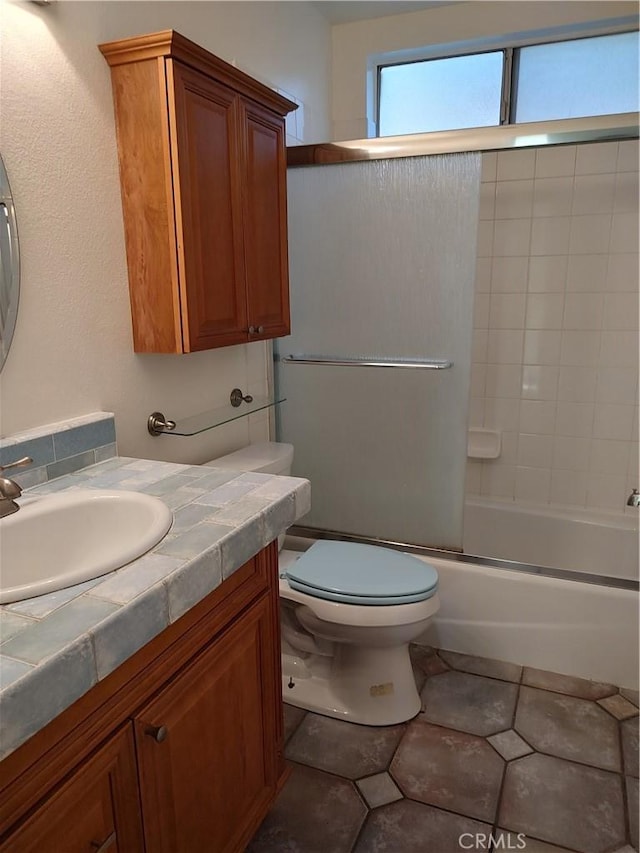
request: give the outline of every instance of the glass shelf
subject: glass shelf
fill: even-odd
[[[164,429],[159,433],[163,435],[186,436],[193,436],[208,430],[232,421],[272,407],[286,401],[286,398],[271,399],[255,397],[251,403],[242,402],[240,406],[236,407],[230,405],[178,420],[172,430]]]

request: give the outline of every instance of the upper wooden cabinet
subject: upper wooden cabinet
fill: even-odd
[[[286,224],[286,163],[283,117],[297,105],[172,30],[99,45],[111,69],[115,109],[135,352],[190,352],[286,335],[290,332]]]

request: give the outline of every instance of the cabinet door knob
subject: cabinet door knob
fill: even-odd
[[[263,334],[265,330],[263,325],[259,325],[256,330],[258,334]]]
[[[249,334],[255,334],[257,331],[256,327],[255,327],[251,325],[248,329]]]
[[[160,743],[164,741],[167,737],[168,733],[168,729],[164,726],[148,726],[145,730],[145,734],[153,738],[156,742]]]

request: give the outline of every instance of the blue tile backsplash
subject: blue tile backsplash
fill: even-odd
[[[30,488],[116,456],[117,452],[114,415],[110,413],[99,412],[28,430],[0,440],[0,466],[29,455],[34,461],[29,467],[12,469],[8,475],[23,488]]]

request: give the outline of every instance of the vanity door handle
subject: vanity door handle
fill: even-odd
[[[154,739],[157,743],[161,743],[167,738],[168,734],[168,729],[164,726],[150,726],[146,727],[145,732],[146,735]]]
[[[105,841],[101,843],[92,841],[89,845],[94,849],[95,853],[104,853],[113,845],[116,840],[116,832],[114,831],[107,837]]]
[[[263,334],[265,330],[264,326],[262,325],[258,325],[260,326],[249,326],[249,334]]]

